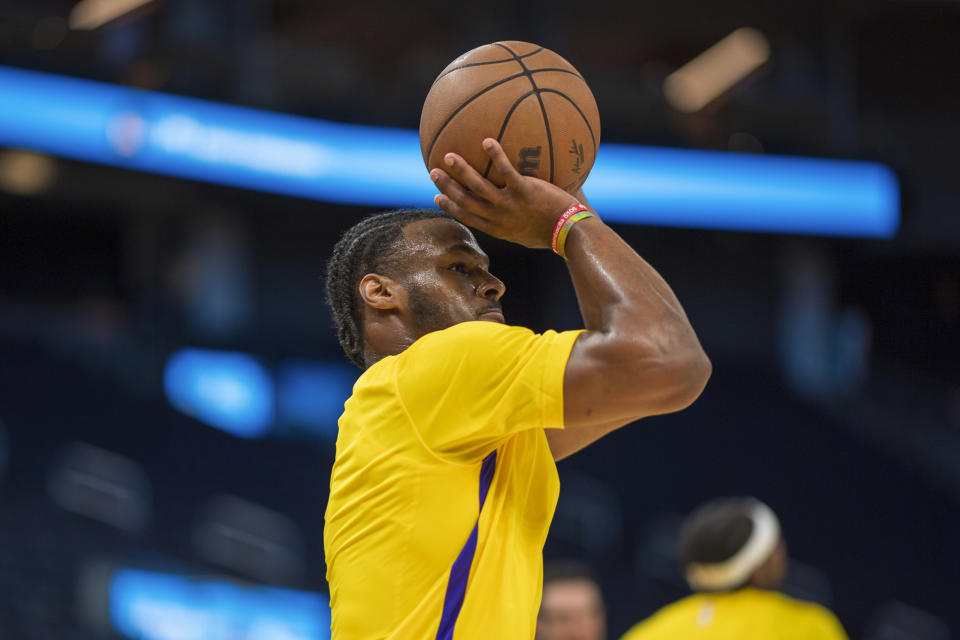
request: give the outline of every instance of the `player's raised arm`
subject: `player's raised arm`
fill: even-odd
[[[682,410],[700,395],[711,373],[711,366],[677,298],[660,275],[611,229],[595,216],[574,223],[566,238],[565,253],[587,330],[577,339],[567,363],[564,380],[564,430],[547,430],[554,458],[563,458],[612,430],[643,417]],[[483,145],[506,182],[502,189],[491,184],[454,153],[447,156],[447,170],[430,172],[442,193],[435,202],[455,218],[488,234],[533,248],[549,247],[558,216],[578,201],[574,196],[543,180],[519,175],[495,140],[487,139]]]

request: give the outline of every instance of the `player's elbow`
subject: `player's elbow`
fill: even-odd
[[[701,395],[713,370],[710,361],[694,336],[663,333],[655,334],[638,332],[617,336],[613,340],[599,334],[581,342],[572,355],[565,378],[565,398],[569,397],[575,408],[579,406],[575,400],[579,398],[583,415],[596,422],[625,424],[649,416],[679,411],[689,406]],[[575,409],[571,415],[579,415]]]
[[[634,380],[637,389],[645,389],[647,393],[637,394],[638,410],[647,415],[673,413],[689,407],[702,393],[712,373],[712,364],[699,344],[688,346],[678,347],[641,358],[635,361]]]
[[[671,377],[673,382],[672,391],[669,395],[669,401],[664,408],[666,412],[676,412],[687,408],[700,397],[712,373],[712,363],[704,351],[699,346],[676,355],[676,361],[669,365],[673,370]]]

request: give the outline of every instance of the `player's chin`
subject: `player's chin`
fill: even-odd
[[[505,319],[502,313],[498,311],[489,311],[479,315],[477,319],[483,321],[495,322],[505,324]]]

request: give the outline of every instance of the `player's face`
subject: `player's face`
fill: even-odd
[[[537,640],[603,640],[606,633],[606,625],[604,609],[599,591],[592,581],[578,579],[574,580],[559,580],[548,584],[544,591],[537,626]]]
[[[489,272],[489,260],[467,228],[452,220],[437,218],[410,223],[403,230],[412,248],[406,260],[407,269],[403,282],[407,296],[409,320],[418,336],[465,321],[478,320],[505,322],[500,301],[506,286]]]

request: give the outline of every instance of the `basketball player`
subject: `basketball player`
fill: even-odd
[[[441,192],[434,201],[445,211],[421,210],[384,213],[359,222],[338,241],[328,266],[328,294],[344,351],[363,371],[341,416],[324,533],[334,639],[533,639],[541,589],[542,549],[560,489],[555,462],[641,417],[681,410],[699,397],[712,369],[681,306],[663,279],[602,221],[580,207],[576,197],[549,183],[517,173],[496,141],[488,138],[483,147],[507,183],[502,189],[485,180],[458,155],[445,156],[446,169],[430,172]],[[506,323],[499,303],[506,286],[491,273],[487,257],[466,225],[534,249],[552,246],[565,256],[584,319],[585,330],[540,334]]]
[[[767,505],[750,498],[728,498],[710,502],[694,511],[682,526],[678,549],[682,567],[694,594],[662,609],[627,632],[621,640],[664,640],[678,638],[765,640],[846,640],[847,636],[835,615],[819,605],[795,600],[777,592],[787,572],[787,552],[777,517]]]
[[[537,622],[536,640],[604,640],[606,636],[606,615],[602,593],[598,584],[587,567],[575,562],[555,562],[544,567],[543,584],[543,594]]]

